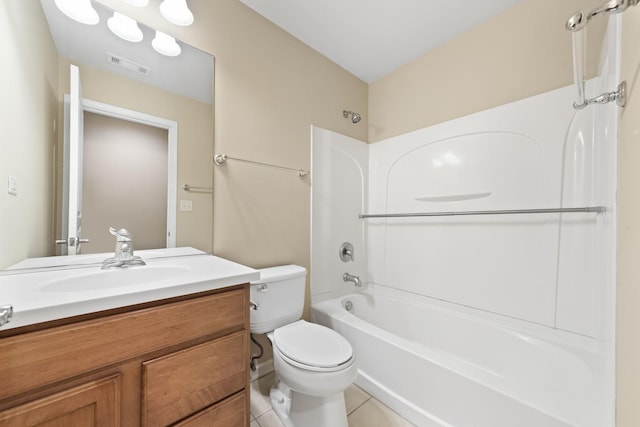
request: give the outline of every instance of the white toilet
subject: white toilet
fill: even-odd
[[[352,347],[340,334],[326,327],[300,320],[304,304],[306,270],[301,266],[288,265],[261,269],[261,279],[251,283],[250,296],[252,305],[250,327],[252,333],[266,333],[273,346],[273,356],[276,381],[270,392],[270,399],[275,412],[286,427],[348,427],[343,391],[357,378],[357,368]]]

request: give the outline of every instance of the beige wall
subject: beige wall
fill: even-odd
[[[53,216],[53,165],[57,103],[57,58],[52,40],[47,32],[43,31],[45,19],[38,1],[6,0],[0,3],[0,55],[2,59],[0,70],[0,90],[3,100],[0,106],[0,198],[0,269],[28,257],[50,255],[54,250]],[[9,195],[7,191],[7,179],[10,174],[16,176],[18,184],[18,196]]]
[[[602,0],[523,0],[508,10],[410,63],[391,74],[371,84],[369,95],[369,143],[377,141],[568,85],[573,82],[571,44],[571,36],[564,28],[567,18],[577,11],[600,5]],[[601,36],[604,30],[604,21],[593,20],[589,28],[589,69],[592,73],[598,61]]]
[[[210,160],[213,154],[213,135],[212,106],[201,102],[165,91],[89,67],[79,64],[83,97],[97,101],[175,121],[178,123],[178,199],[192,200],[193,210],[189,212],[182,212],[177,207],[177,246],[191,246],[207,252],[212,251],[212,196],[207,193],[185,192],[181,189],[183,184],[198,186],[210,186],[212,182],[213,168]],[[59,63],[60,93],[69,93],[69,61],[61,57]]]
[[[315,125],[343,133],[362,140],[367,139],[367,85],[338,66],[262,18],[236,0],[213,1],[213,39],[216,58],[216,152],[295,168],[310,169],[310,125]],[[313,175],[301,182],[295,174],[231,161],[225,169],[217,168],[215,172],[214,235],[214,253],[256,267],[293,263],[310,268],[310,185]],[[344,109],[363,112],[363,120],[356,126],[341,116]]]
[[[640,425],[640,407],[637,400],[640,395],[640,288],[639,284],[640,266],[638,259],[640,252],[640,202],[638,196],[640,185],[640,93],[638,77],[640,72],[640,51],[637,44],[640,39],[640,6],[625,12],[623,16],[622,51],[622,78],[629,86],[629,98],[623,113],[620,127],[619,164],[618,211],[617,321],[616,325],[617,345],[617,427],[635,427]]]

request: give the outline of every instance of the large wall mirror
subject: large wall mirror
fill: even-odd
[[[36,245],[44,255],[66,255],[68,246],[67,211],[70,184],[74,179],[73,156],[69,159],[70,114],[71,68],[77,66],[81,91],[82,122],[80,126],[84,141],[78,196],[81,201],[81,238],[90,242],[81,244],[79,254],[109,252],[114,246],[108,227],[128,228],[134,235],[134,246],[137,250],[177,246],[191,246],[208,252],[212,250],[212,220],[213,82],[214,57],[180,41],[176,41],[177,50],[162,53],[153,47],[159,36],[155,30],[138,23],[139,33],[133,36],[140,41],[126,41],[109,28],[119,14],[92,0],[92,5],[100,17],[96,25],[86,25],[70,19],[56,7],[54,0],[29,0],[30,6],[24,5],[23,0],[11,0],[3,6],[11,24],[26,23],[55,51],[47,53],[50,106],[32,112],[50,116],[43,119],[34,116],[30,121],[53,127],[53,148],[48,156],[52,164],[45,202],[33,204],[48,208],[49,232]],[[29,169],[23,167],[16,171],[18,183],[32,182]],[[44,55],[31,51],[24,55]],[[152,0],[148,7],[158,7]],[[15,200],[21,196],[19,186]],[[34,165],[33,174],[40,173]],[[16,33],[24,31],[14,27]]]

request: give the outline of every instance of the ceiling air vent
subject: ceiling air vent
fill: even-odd
[[[109,53],[107,53],[107,62],[113,65],[115,65],[133,72],[147,76],[151,73],[151,68],[147,66],[141,65],[125,58]]]

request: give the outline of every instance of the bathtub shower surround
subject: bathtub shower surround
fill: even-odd
[[[473,310],[379,285],[369,285],[366,290],[322,301],[313,305],[312,314],[314,320],[335,330],[347,339],[358,354],[359,372],[356,384],[420,427],[541,427],[602,426],[594,408],[601,408],[599,370],[597,357],[588,338],[569,334],[556,334],[554,330],[533,324],[523,325],[515,321],[508,322],[496,315],[479,317]]]
[[[614,425],[615,204],[618,107],[613,103],[574,111],[575,87],[570,86],[368,145],[323,129],[313,128],[312,249],[312,319],[336,329],[349,340],[360,360],[357,384],[417,425],[463,427],[570,427],[610,427]],[[600,77],[587,82],[587,93],[601,92],[618,81],[617,17],[611,18],[605,44]],[[561,208],[603,207],[589,212],[377,218],[359,219],[360,214],[457,212]],[[343,241],[353,242],[356,263],[340,261],[337,250]],[[343,273],[358,274],[364,287],[344,286]]]
[[[310,292],[322,294],[338,289],[350,289],[355,284],[343,281],[345,273],[358,276],[363,284],[366,276],[366,251],[365,240],[367,223],[360,220],[357,215],[366,209],[366,200],[368,168],[368,146],[361,141],[312,126],[311,137],[313,142],[312,157],[312,170],[319,170],[321,174],[313,176],[312,189],[311,281],[314,285]],[[353,249],[353,257],[345,259],[342,255],[342,248],[345,242],[349,242]]]
[[[363,220],[368,224],[368,279],[372,282],[490,312],[591,336],[596,336],[597,291],[595,271],[597,248],[592,236],[600,217],[597,213],[540,214],[418,217]],[[579,147],[571,141],[564,150],[567,125],[575,114],[571,102],[574,88],[568,87],[372,144],[370,148],[370,168],[369,213],[476,211],[594,206],[606,205],[592,190],[594,155],[586,153],[594,149],[586,133],[579,134],[584,140]],[[563,250],[562,282],[558,282],[560,221],[589,233],[579,246],[568,240],[574,236],[565,233],[563,244],[585,248],[572,252]],[[563,173],[580,179],[573,189],[563,185]]]

